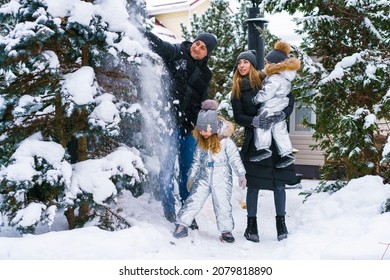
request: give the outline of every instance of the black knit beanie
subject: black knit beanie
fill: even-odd
[[[218,42],[216,37],[215,35],[210,33],[204,32],[205,33],[200,33],[194,40],[194,42],[199,40],[203,42],[206,45],[208,53],[207,55],[210,56],[210,54],[214,49],[216,46]]]
[[[240,53],[238,57],[237,56],[236,64],[238,64],[239,60],[242,59],[248,60],[252,65],[252,67],[253,65],[256,69],[257,65],[256,50],[250,50]]]

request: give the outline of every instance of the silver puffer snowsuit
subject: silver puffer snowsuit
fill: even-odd
[[[297,71],[300,67],[300,60],[294,57],[291,57],[280,63],[276,64],[267,64],[265,70],[266,76],[264,90],[260,90],[252,101],[256,104],[261,104],[258,115],[261,115],[265,113],[267,116],[271,116],[287,107],[289,103],[289,99],[287,96],[291,91],[291,84],[296,75]],[[269,148],[273,137],[276,143],[279,155],[283,156],[292,153],[293,148],[289,136],[287,126],[287,122],[284,120],[272,125],[270,129],[267,130],[259,128],[255,128],[255,145],[258,150]]]
[[[236,145],[230,137],[234,133],[234,128],[233,124],[218,116],[218,133],[221,139],[221,151],[216,154],[212,154],[210,150],[206,151],[197,146],[189,176],[193,183],[190,194],[177,216],[176,223],[188,227],[196,216],[201,210],[209,195],[211,194],[216,217],[218,230],[221,232],[231,232],[234,227],[234,223],[232,215],[231,196],[232,198],[233,170],[238,177],[245,175],[245,170]]]

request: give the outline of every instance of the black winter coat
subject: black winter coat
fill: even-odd
[[[182,135],[189,133],[194,129],[201,106],[201,103],[208,98],[208,85],[213,75],[207,65],[208,56],[200,61],[193,60],[190,54],[190,48],[193,42],[185,41],[180,44],[172,44],[162,40],[151,32],[146,31],[145,36],[150,40],[153,51],[160,55],[167,67],[172,81],[171,89],[170,90],[172,94],[170,98],[175,111],[176,121],[181,131]]]
[[[256,154],[256,149],[254,143],[254,128],[252,124],[253,117],[256,116],[260,105],[254,105],[252,102],[252,98],[256,95],[257,91],[251,88],[248,80],[244,78],[243,82],[240,99],[231,99],[235,122],[239,125],[245,127],[245,132],[243,145],[241,149],[241,156],[246,170],[247,186],[249,188],[254,188],[272,190],[278,185],[293,184],[297,183],[294,163],[284,168],[276,168],[275,163],[280,157],[277,152],[276,146],[273,140],[270,148],[272,152],[272,156],[270,158],[257,162],[253,162],[249,161],[249,157]],[[283,110],[288,117],[292,113],[294,104],[294,98],[291,93],[288,95],[289,99],[289,105]]]

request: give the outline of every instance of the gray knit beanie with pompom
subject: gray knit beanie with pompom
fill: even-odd
[[[217,101],[209,99],[205,100],[202,104],[201,111],[199,112],[196,127],[199,131],[207,131],[213,133],[217,133],[218,129],[217,114],[218,105],[219,105]]]

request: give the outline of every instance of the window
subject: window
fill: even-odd
[[[312,134],[312,129],[309,128],[303,124],[303,123],[306,118],[309,123],[315,123],[315,115],[311,108],[299,101],[296,101],[294,110],[290,118],[290,131],[295,134]]]

